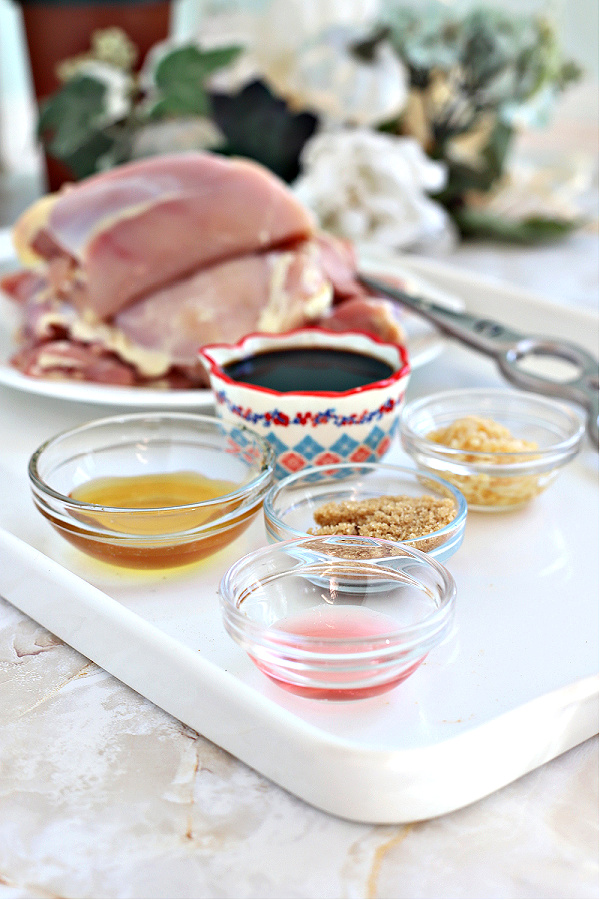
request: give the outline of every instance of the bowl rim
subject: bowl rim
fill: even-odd
[[[388,341],[373,335],[353,330],[335,332],[316,326],[307,326],[288,330],[280,333],[260,332],[252,332],[243,336],[239,341],[232,343],[221,342],[204,345],[199,350],[199,355],[209,370],[209,375],[232,387],[244,389],[273,397],[285,398],[292,397],[342,398],[355,396],[378,389],[390,387],[411,374],[411,368],[408,351],[405,345]],[[292,346],[285,341],[306,334],[336,344],[349,337],[357,337],[376,346],[388,347],[398,352],[401,367],[386,378],[345,391],[281,391],[235,380],[226,374],[221,364],[217,362],[211,354],[216,350],[232,350],[239,349],[240,355],[235,361],[239,361],[244,358],[243,348],[246,343],[252,340],[263,340],[268,343],[282,343],[285,348]],[[297,347],[303,347],[304,343],[299,343]]]
[[[372,654],[381,655],[382,649],[378,644],[388,641],[396,641],[389,649],[390,654],[397,650],[399,643],[416,646],[433,640],[437,643],[438,636],[443,636],[454,614],[457,591],[455,579],[446,567],[422,551],[379,538],[342,535],[307,536],[264,546],[252,551],[234,562],[223,575],[220,581],[218,591],[223,617],[240,635],[249,635],[265,646],[272,644],[280,650],[288,644],[300,656],[309,652],[312,659],[327,658],[328,653],[311,650],[313,644],[332,648],[347,645],[348,637],[314,637],[287,632],[272,625],[265,626],[254,621],[240,611],[231,583],[239,572],[262,558],[285,553],[288,548],[300,547],[305,544],[323,543],[386,547],[394,548],[395,553],[371,561],[385,564],[387,560],[403,555],[419,562],[427,569],[433,570],[438,576],[442,584],[434,609],[420,621],[413,624],[373,635],[352,637],[353,650],[340,658],[368,657]],[[331,561],[336,558],[324,553],[323,559]],[[424,586],[420,586],[421,593],[430,593]],[[347,563],[347,559],[340,557],[340,561]]]
[[[275,514],[273,501],[278,492],[289,487],[307,475],[316,474],[325,474],[332,470],[364,468],[373,471],[380,469],[390,470],[396,474],[407,475],[415,478],[419,475],[438,484],[454,497],[456,505],[456,515],[448,524],[437,530],[406,541],[387,541],[395,546],[412,546],[413,541],[422,541],[436,537],[445,536],[451,532],[452,537],[465,524],[468,510],[467,501],[460,489],[439,476],[424,469],[399,465],[383,461],[359,463],[345,462],[307,467],[289,475],[271,485],[264,499],[263,508],[266,523],[283,521]],[[283,527],[297,538],[312,536],[282,523]]]
[[[50,497],[75,509],[88,510],[101,509],[109,513],[122,513],[126,514],[199,509],[208,508],[239,499],[243,501],[270,484],[275,468],[275,455],[272,446],[261,436],[246,426],[230,423],[216,416],[198,413],[178,411],[147,411],[110,416],[90,420],[72,428],[65,429],[44,441],[30,456],[28,464],[28,475],[32,489],[45,497]],[[174,419],[218,426],[221,430],[230,433],[234,430],[242,431],[249,436],[263,449],[263,463],[260,473],[253,479],[236,490],[212,499],[173,506],[143,507],[113,507],[75,499],[54,489],[43,480],[38,470],[38,463],[44,452],[61,441],[98,427],[133,423],[150,419]],[[223,519],[219,518],[205,524],[214,526],[221,523]],[[240,505],[233,512],[240,513]],[[138,540],[141,535],[134,535]]]
[[[452,461],[457,465],[478,466],[483,470],[502,475],[502,470],[496,459],[502,462],[513,471],[520,469],[546,465],[548,461],[576,452],[582,441],[585,431],[585,424],[582,418],[566,403],[534,393],[503,388],[467,388],[441,391],[410,401],[404,405],[400,415],[399,429],[402,442],[407,451],[415,449],[439,460]],[[449,447],[431,440],[414,429],[411,424],[411,417],[435,403],[445,400],[449,402],[458,399],[467,401],[471,397],[476,401],[488,398],[493,402],[516,401],[535,405],[538,410],[560,412],[569,423],[570,429],[567,436],[545,447],[529,450],[507,451],[471,450]],[[481,415],[475,410],[467,415]],[[493,409],[488,415],[493,418]],[[464,460],[467,453],[470,460]]]

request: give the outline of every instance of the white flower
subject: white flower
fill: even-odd
[[[363,26],[368,29],[379,13],[382,0],[293,0],[271,0],[257,12],[216,13],[203,16],[198,36],[199,43],[204,47],[217,46],[227,43],[239,43],[247,49],[233,65],[215,75],[212,80],[215,88],[227,91],[239,89],[252,78],[264,77],[278,91],[285,96],[292,81],[296,82],[296,69],[299,56],[303,49],[331,26]]]
[[[406,103],[408,95],[408,76],[405,68],[389,41],[380,38],[365,59],[352,49],[366,37],[364,30],[351,26],[337,26],[326,30],[300,52],[288,73],[287,84],[281,86],[281,91],[296,108],[312,110],[333,123],[363,126],[375,126],[399,115]]]
[[[235,92],[254,79],[264,80],[275,94],[284,99],[294,110],[309,110],[332,122],[365,126],[378,124],[399,114],[408,98],[408,77],[405,67],[389,41],[382,34],[370,53],[362,57],[354,51],[354,46],[374,38],[374,26],[382,4],[380,0],[271,0],[258,11],[215,14],[204,16],[197,39],[205,49],[226,43],[239,44],[245,48],[235,62],[211,76],[210,86],[217,91]]]
[[[444,165],[428,158],[415,139],[355,128],[319,133],[306,144],[302,157],[302,174],[292,186],[297,197],[314,212],[322,228],[366,246],[373,245],[389,250],[406,249],[440,237],[451,228],[447,211],[425,194],[441,190],[447,178]]]

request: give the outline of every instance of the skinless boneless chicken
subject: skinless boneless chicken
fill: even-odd
[[[12,237],[23,269],[0,282],[5,293],[21,306],[23,324],[13,366],[34,377],[75,379],[115,384],[178,387],[207,387],[207,374],[198,359],[198,348],[207,343],[232,342],[253,331],[279,332],[310,324],[331,330],[362,330],[401,344],[405,338],[389,301],[370,296],[358,281],[352,245],[318,231],[311,217],[284,183],[266,169],[251,161],[227,159],[207,152],[163,156],[124,165],[42,198],[20,217]]]

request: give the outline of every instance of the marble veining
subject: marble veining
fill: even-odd
[[[339,820],[307,805],[272,784],[99,669],[2,601],[0,605],[0,664],[3,675],[11,668],[11,677],[0,682],[0,897],[266,897],[567,897],[577,882],[580,897],[594,897],[598,875],[595,854],[597,827],[597,740],[589,741],[475,805],[429,822],[398,826],[368,826]],[[17,686],[28,684],[26,695]]]

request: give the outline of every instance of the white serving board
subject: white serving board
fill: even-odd
[[[233,560],[266,540],[261,518],[237,542],[201,566],[165,575],[124,573],[92,562],[64,543],[35,512],[29,497],[26,469],[29,454],[51,433],[105,413],[97,407],[24,394],[0,387],[0,415],[4,433],[0,450],[0,477],[3,488],[0,526],[13,534],[0,537],[0,595],[145,696],[286,789],[321,809],[353,820],[386,823],[424,819],[459,808],[495,790],[598,732],[598,457],[589,444],[548,491],[525,509],[503,514],[470,513],[463,546],[447,564],[458,584],[456,632],[410,679],[385,696],[338,704],[294,697],[269,682],[228,637],[221,623],[216,592],[221,575]],[[460,296],[470,310],[481,311],[515,326],[569,338],[597,351],[598,320],[593,316],[554,306],[520,292],[415,260],[415,272]],[[448,344],[443,356],[414,373],[407,395],[415,397],[437,388],[502,384],[492,363],[463,348]],[[389,459],[406,462],[398,445]]]

